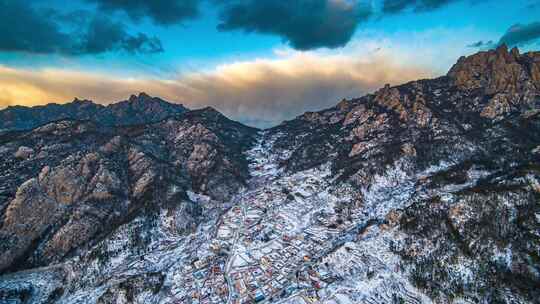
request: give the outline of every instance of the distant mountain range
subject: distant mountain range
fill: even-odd
[[[73,102],[65,104],[49,104],[42,106],[29,107],[19,106],[12,106],[0,111],[0,130],[29,130],[48,122],[65,119],[82,120],[89,120],[105,126],[119,126],[139,124],[159,121],[167,117],[183,113],[188,110],[183,105],[170,103],[163,100],[157,97],[151,97],[145,93],[140,93],[138,96],[132,95],[128,100],[122,101],[105,106],[100,104],[96,104],[89,100],[83,100],[75,99]]]
[[[78,99],[69,104],[34,107],[11,107],[0,112],[0,184],[0,295],[0,303],[251,303],[255,301],[298,303],[307,299],[320,303],[537,303],[540,298],[540,70],[540,52],[521,53],[503,47],[460,58],[447,75],[434,79],[419,80],[393,87],[388,85],[372,94],[342,102],[329,109],[305,114],[267,130],[260,130],[232,121],[211,107],[195,111],[143,94],[106,107]]]

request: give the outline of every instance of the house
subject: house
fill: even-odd
[[[194,271],[193,275],[196,279],[200,280],[204,278],[205,274],[206,273],[202,270],[199,271],[195,272]]]
[[[265,298],[265,296],[263,292],[260,289],[256,291],[255,296],[254,298],[255,302],[260,302],[264,300]]]
[[[203,259],[204,260],[197,260],[193,263],[196,269],[200,269],[206,267],[208,263],[207,262],[207,261]]]

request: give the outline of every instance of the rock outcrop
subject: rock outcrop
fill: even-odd
[[[520,56],[519,50],[515,48],[508,52],[507,46],[503,45],[495,50],[480,53],[467,57],[462,57],[458,62],[450,71],[448,75],[456,86],[463,90],[481,90],[485,96],[489,98],[488,103],[482,108],[481,116],[493,119],[502,114],[508,113],[516,109],[527,105],[533,109],[539,104],[528,104],[527,101],[534,97],[540,89],[540,54],[531,52]]]
[[[504,45],[497,49],[461,58],[447,75],[436,79],[416,81],[394,87],[387,86],[373,94],[357,99],[343,101],[335,107],[315,113],[307,113],[270,130],[276,138],[275,153],[282,155],[282,163],[289,172],[297,172],[329,163],[338,182],[350,183],[363,192],[359,204],[380,200],[399,200],[399,228],[406,236],[403,242],[396,241],[394,250],[407,261],[413,284],[441,303],[468,295],[482,303],[506,302],[513,293],[534,302],[540,295],[535,287],[540,284],[539,248],[540,208],[536,181],[540,180],[539,155],[534,152],[540,141],[540,85],[539,81],[540,53],[520,54],[517,48],[509,51]],[[380,192],[380,182],[393,183],[401,190],[398,198]],[[464,278],[456,269],[466,266],[472,277]]]
[[[125,126],[72,119],[50,122],[29,131],[13,131],[0,134],[0,273],[0,300],[36,303],[189,303],[193,299],[219,303],[253,299],[258,288],[254,281],[270,286],[267,301],[308,298],[373,303],[537,303],[540,296],[540,98],[539,52],[523,54],[504,47],[462,58],[445,76],[386,87],[364,97],[343,101],[327,110],[306,113],[260,134],[256,130],[229,120],[211,107],[170,116],[158,114],[161,107],[148,111],[144,95],[107,109],[130,123]],[[284,266],[273,273],[269,264]],[[79,102],[93,108],[93,103]]]
[[[2,137],[0,187],[0,271],[5,272],[57,263],[67,257],[76,255],[123,224],[143,213],[159,212],[168,209],[185,211],[177,225],[181,229],[194,228],[200,217],[201,208],[189,199],[187,191],[208,195],[218,201],[225,201],[242,187],[247,177],[247,163],[242,153],[251,143],[256,130],[229,120],[215,110],[209,108],[201,110],[186,112],[176,117],[132,127],[104,128],[92,122],[66,121],[53,122],[28,132],[16,133]]]

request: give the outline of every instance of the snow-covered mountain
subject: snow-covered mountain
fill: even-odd
[[[256,130],[232,121],[210,108],[125,126],[73,119],[50,122],[29,131],[10,131],[0,135],[0,303],[460,303],[538,303],[540,293],[540,53],[521,54],[504,46],[460,59],[446,76],[385,88],[361,98],[343,101],[331,109],[304,114],[269,130]]]

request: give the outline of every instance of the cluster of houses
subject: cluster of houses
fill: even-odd
[[[350,213],[340,212],[339,216],[332,210],[323,212],[319,210],[321,204],[317,200],[326,198],[316,198],[317,190],[322,182],[318,178],[305,176],[282,180],[256,191],[244,194],[241,201],[221,216],[215,227],[209,250],[210,254],[203,258],[194,259],[183,271],[181,303],[265,303],[291,296],[302,298],[310,304],[319,301],[319,292],[336,279],[320,262],[322,257],[333,250],[333,241],[350,222],[340,222],[339,219],[343,214],[346,218]]]
[[[291,294],[303,292],[311,298],[316,298],[316,290],[323,288],[332,278],[327,271],[320,271],[311,265],[312,257],[316,252],[309,253],[291,244],[283,244],[285,247],[263,254],[260,258],[255,260],[250,264],[231,269],[229,275],[232,280],[232,286],[231,295],[232,303],[257,303],[269,300],[273,300],[291,295]]]
[[[179,299],[179,303],[205,304],[216,303],[226,303],[228,298],[228,289],[226,279],[224,275],[224,269],[225,261],[223,257],[222,258],[197,260],[186,266],[183,273],[184,276],[181,287],[183,294]]]

